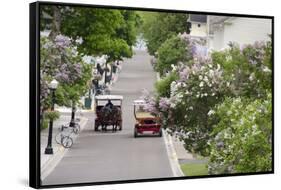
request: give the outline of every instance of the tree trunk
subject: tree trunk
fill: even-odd
[[[49,36],[52,40],[53,39],[59,34],[60,34],[61,22],[61,13],[59,8],[57,7],[59,6],[54,6],[52,7],[53,11],[53,15],[52,24],[51,32]]]

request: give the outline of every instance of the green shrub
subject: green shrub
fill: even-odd
[[[44,119],[42,122],[41,127],[40,125],[41,129],[42,130],[43,130],[47,128],[48,128],[49,124],[49,120],[48,119]]]
[[[174,73],[172,73],[164,77],[160,80],[155,83],[155,86],[158,96],[163,97],[170,97],[170,86],[172,82],[178,79],[178,76]]]
[[[219,64],[222,66],[224,73],[223,73],[225,81],[227,81],[229,85],[229,92],[226,96],[235,96],[233,97],[244,96],[250,98],[254,97],[259,98],[266,97],[266,90],[271,90],[272,86],[272,65],[271,42],[270,41],[266,42],[256,42],[253,44],[244,45],[241,49],[238,44],[232,43],[229,44],[229,48],[223,51],[215,52],[211,54],[213,63]]]
[[[48,119],[48,120],[52,119],[53,121],[59,119],[60,115],[61,114],[57,111],[46,111],[44,114],[44,119]]]
[[[159,47],[158,51],[156,69],[159,72],[161,76],[167,72],[172,70],[171,64],[175,64],[175,65],[179,62],[186,62],[192,59],[191,51],[188,51],[188,47],[186,42],[179,37],[177,36],[172,36],[172,37],[168,39]]]
[[[254,100],[245,98],[227,98],[223,103],[218,105],[211,117],[219,121],[214,127],[212,134],[212,137],[209,143],[211,148],[209,164],[209,173],[213,174],[230,173],[235,173],[271,171],[272,161],[272,149],[271,145],[272,141],[272,101],[271,92],[268,92],[266,100],[258,99]]]

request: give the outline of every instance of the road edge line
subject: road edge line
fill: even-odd
[[[180,177],[184,176],[184,174],[181,169],[179,164],[178,159],[173,143],[170,135],[163,129],[164,142],[165,142],[167,152],[169,160],[170,166],[172,170],[174,177]]]

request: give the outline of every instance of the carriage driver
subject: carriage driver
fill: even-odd
[[[107,108],[111,111],[112,110],[114,105],[112,104],[111,100],[108,100],[107,104],[104,106]]]

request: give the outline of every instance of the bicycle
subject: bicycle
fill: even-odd
[[[74,128],[70,130],[66,131],[66,129],[71,129],[68,126],[62,125],[60,129],[59,130],[59,134],[58,132],[56,136],[55,135],[55,140],[57,144],[61,144],[64,148],[69,148],[71,147],[73,143],[73,139],[70,137],[73,132],[75,135]]]
[[[110,95],[110,91],[108,87],[105,85],[99,85],[97,89],[96,90],[96,91],[95,95]]]
[[[73,143],[73,139],[72,138],[68,136],[64,136],[61,141],[62,144],[64,148],[70,148],[71,147]]]
[[[80,122],[80,119],[78,118],[76,118],[74,124],[74,126],[71,126],[69,122],[69,127],[73,128],[73,132],[76,134],[78,134],[80,131],[80,124],[77,122]]]

